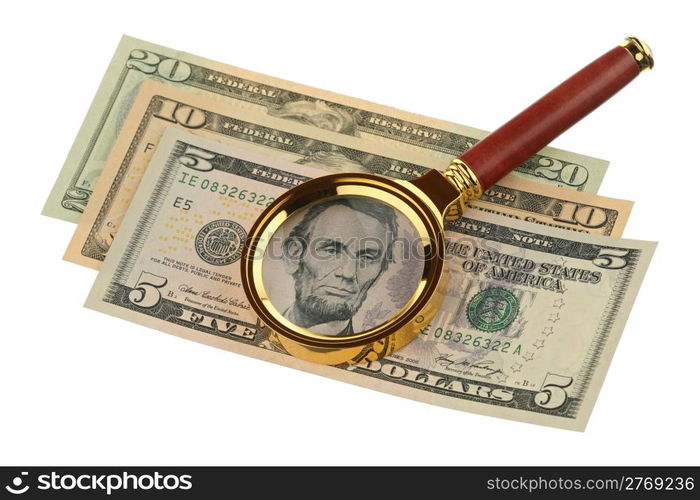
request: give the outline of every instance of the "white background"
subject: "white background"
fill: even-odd
[[[3,218],[0,353],[0,464],[476,464],[483,465],[590,464],[698,464],[698,372],[700,356],[700,312],[697,203],[700,178],[697,159],[699,70],[697,19],[692,2],[425,2],[234,2],[124,1],[114,2],[16,2],[3,9],[2,46],[2,175],[0,185]],[[491,131],[567,76],[633,33],[651,45],[658,65],[552,145],[612,161],[600,194],[637,200],[625,237],[660,242],[585,433],[576,433],[449,410],[394,397],[197,344],[82,308],[96,272],[60,260],[75,226],[39,214],[122,33],[260,72]]]

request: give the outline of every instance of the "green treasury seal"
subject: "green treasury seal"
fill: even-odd
[[[513,293],[507,289],[500,287],[488,287],[474,295],[469,301],[466,312],[468,319],[473,326],[479,330],[486,332],[493,332],[501,330],[510,325],[518,315],[519,311],[519,304],[517,299]]]
[[[243,245],[246,238],[246,232],[240,224],[230,220],[223,219],[210,222],[201,228],[197,234],[194,242],[195,250],[202,260],[210,264],[219,266],[228,265],[236,261],[241,257]]]

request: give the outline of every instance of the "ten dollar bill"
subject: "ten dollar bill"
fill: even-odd
[[[99,268],[165,128],[169,126],[178,126],[197,134],[236,144],[238,148],[254,149],[289,161],[323,168],[332,172],[345,171],[360,171],[402,179],[410,179],[425,173],[428,168],[443,168],[450,162],[450,155],[419,151],[330,132],[236,108],[217,100],[196,95],[154,82],[144,82],[111,153],[85,213],[79,223],[65,256],[67,260],[95,268]],[[608,235],[620,235],[632,203],[528,182],[510,175],[508,179],[489,190],[475,206],[511,216],[530,218],[542,223]]]

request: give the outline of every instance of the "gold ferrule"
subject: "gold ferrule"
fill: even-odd
[[[641,71],[650,70],[654,67],[654,62],[653,55],[648,45],[643,41],[637,37],[629,36],[625,40],[621,45],[624,48],[632,55]]]
[[[443,174],[453,185],[460,193],[459,202],[451,206],[446,215],[447,221],[453,221],[460,217],[466,209],[469,200],[479,199],[483,195],[483,190],[480,181],[468,165],[459,158],[454,158]]]

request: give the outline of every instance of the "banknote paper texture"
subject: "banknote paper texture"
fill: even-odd
[[[273,334],[254,317],[241,287],[239,269],[240,244],[259,212],[283,191],[324,172],[243,150],[170,128],[162,138],[85,305],[90,308],[206,344],[408,398],[457,409],[579,431],[584,429],[655,245],[651,243],[618,239],[537,225],[474,210],[450,226],[446,236],[450,279],[448,295],[436,317],[428,323],[416,318],[423,328],[417,339],[391,356],[364,365],[331,367],[309,363],[285,354]],[[380,314],[385,305],[380,297],[365,314]]]
[[[426,172],[428,168],[444,169],[451,157],[447,155],[409,149],[335,133],[225,105],[218,101],[150,81],[143,84],[92,194],[91,201],[75,232],[65,256],[67,260],[95,268],[99,268],[121,223],[135,191],[165,128],[173,125],[199,135],[234,144],[239,148],[255,150],[295,163],[321,168],[329,172],[353,171],[365,172],[401,179],[411,179]],[[541,223],[602,234],[619,235],[631,209],[631,203],[529,182],[511,175],[488,191],[480,201],[474,203],[477,208]]]
[[[121,40],[62,169],[44,207],[43,214],[77,223],[87,205],[142,82],[154,80],[217,100],[228,105],[365,140],[369,139],[449,158],[457,157],[487,133],[480,130],[419,115],[259,74],[125,36]],[[605,161],[552,148],[546,148],[516,169],[515,175],[546,184],[592,193],[597,192],[608,165]],[[468,112],[467,102],[461,102],[465,109],[465,116]]]

